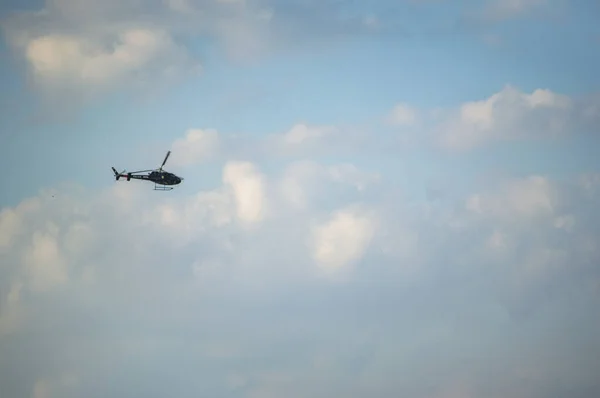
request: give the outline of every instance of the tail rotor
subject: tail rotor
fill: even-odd
[[[115,177],[115,181],[116,180],[118,181],[123,174],[125,174],[126,170],[124,170],[120,173],[118,173],[116,169],[113,167],[111,167]]]

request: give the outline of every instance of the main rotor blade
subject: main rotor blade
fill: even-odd
[[[164,160],[160,168],[161,171],[162,169],[165,164],[167,160],[170,155],[171,151],[169,150],[166,155]]]

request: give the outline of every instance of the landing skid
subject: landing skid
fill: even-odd
[[[155,183],[155,185],[154,190],[161,191],[169,191],[173,189],[173,187],[163,186],[165,185],[160,185]]]

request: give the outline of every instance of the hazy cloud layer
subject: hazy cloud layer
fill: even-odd
[[[113,89],[125,83],[156,84],[156,80],[169,81],[200,72],[202,62],[186,46],[185,38],[197,37],[218,41],[234,59],[247,59],[291,44],[300,45],[308,39],[313,44],[330,37],[367,33],[371,29],[366,15],[342,17],[344,6],[329,2],[280,2],[200,0],[171,0],[158,2],[145,0],[108,1],[98,2],[87,0],[47,0],[41,10],[13,13],[2,24],[8,42],[26,61],[36,82],[43,88],[69,89],[86,93]]]
[[[528,93],[510,85],[484,99],[465,102],[455,107],[431,109],[419,109],[403,103],[396,104],[377,122],[367,126],[360,127],[345,125],[320,125],[303,122],[295,124],[285,131],[273,132],[266,136],[253,136],[207,129],[192,129],[173,144],[172,149],[179,153],[179,158],[171,160],[178,166],[190,166],[217,159],[224,160],[232,156],[260,159],[266,157],[296,159],[334,154],[351,155],[363,154],[376,155],[400,153],[408,150],[437,149],[458,154],[505,143],[518,142],[558,142],[577,136],[593,136],[597,134],[600,123],[600,96],[596,93],[571,97],[545,89],[535,89]],[[386,129],[386,134],[380,134],[382,127]]]
[[[592,174],[557,182],[542,176],[488,181],[457,202],[412,204],[385,198],[387,180],[371,177],[369,186],[354,167],[325,168],[314,162],[291,163],[284,171],[266,175],[257,164],[233,161],[223,167],[223,186],[186,197],[151,196],[143,184],[121,183],[104,192],[86,192],[70,187],[23,201],[18,207],[2,209],[0,220],[2,314],[0,318],[0,382],[7,397],[133,396],[161,393],[184,397],[201,394],[245,397],[288,396],[385,396],[392,393],[417,397],[484,396],[558,397],[567,384],[577,397],[597,389],[599,321],[590,315],[600,300],[598,206],[599,178]],[[381,191],[375,200],[364,195],[375,188]]]
[[[216,42],[234,60],[247,61],[275,51],[323,48],[337,40],[358,37],[381,36],[408,37],[413,34],[448,31],[447,23],[436,19],[436,7],[446,6],[443,2],[411,1],[396,3],[378,0],[361,7],[349,1],[275,0],[134,0],[97,2],[90,0],[46,0],[42,8],[9,13],[0,22],[7,42],[26,63],[36,88],[79,96],[90,96],[126,86],[150,87],[161,86],[201,73],[203,61],[199,51],[188,48],[191,39],[202,39],[207,43]],[[514,0],[510,2],[487,2],[481,9],[475,3],[461,6],[459,15],[450,14],[454,18],[470,15],[469,20],[481,21],[510,19],[553,6],[552,2],[537,0]],[[422,16],[422,10],[430,10],[432,22],[425,27],[413,26],[413,16]]]

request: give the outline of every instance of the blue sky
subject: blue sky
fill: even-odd
[[[594,1],[533,0],[429,1],[369,2],[290,0],[204,0],[136,1],[48,0],[37,2],[4,2],[0,9],[0,166],[7,174],[0,198],[0,383],[12,397],[136,396],[153,393],[181,397],[202,395],[236,397],[406,396],[416,398],[525,397],[596,396],[600,323],[588,315],[600,304],[600,233],[598,229],[600,92],[600,9]],[[150,183],[114,181],[110,168],[140,170],[159,166],[167,149],[173,152],[166,167],[186,180],[172,192],[154,192]]]
[[[219,47],[202,38],[185,38],[191,54],[199,58],[204,70],[201,76],[183,80],[144,101],[133,92],[134,100],[123,90],[107,93],[62,121],[34,122],[40,109],[35,107],[22,108],[19,103],[36,103],[36,94],[24,90],[25,67],[6,44],[2,49],[3,77],[7,82],[3,95],[4,140],[10,139],[9,156],[3,156],[3,167],[14,167],[27,172],[14,189],[3,193],[4,200],[13,205],[20,196],[34,194],[40,184],[58,182],[61,177],[34,172],[35,162],[53,163],[89,186],[101,181],[101,174],[92,167],[81,167],[82,157],[98,156],[102,151],[85,151],[86,146],[117,140],[121,144],[116,148],[110,145],[106,155],[120,153],[118,160],[126,161],[133,158],[140,140],[156,139],[168,143],[188,127],[197,126],[255,134],[285,130],[299,119],[316,124],[367,123],[377,119],[397,102],[406,102],[418,107],[451,107],[467,101],[482,99],[498,91],[507,83],[527,91],[545,87],[566,95],[586,94],[597,89],[598,55],[590,46],[598,46],[598,28],[585,22],[593,5],[583,4],[571,7],[547,6],[547,10],[559,14],[548,22],[541,10],[533,8],[528,20],[523,16],[480,31],[463,33],[456,28],[460,16],[486,6],[481,5],[460,9],[449,4],[398,5],[383,20],[402,26],[402,34],[361,35],[356,32],[315,50],[316,44],[294,50],[295,39],[285,44],[287,50],[274,51],[255,60],[253,64],[231,62]],[[377,2],[367,15],[390,6],[382,2]],[[493,46],[486,42],[486,36],[497,35],[499,42]],[[312,21],[297,21],[309,27]],[[47,95],[56,102],[56,92]],[[406,11],[417,20],[403,16]]]

